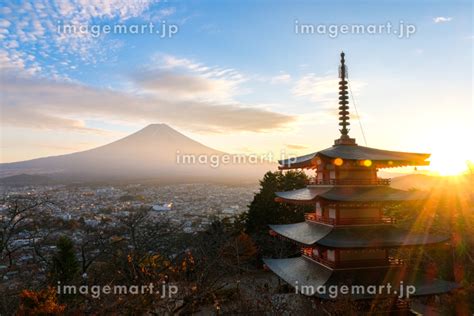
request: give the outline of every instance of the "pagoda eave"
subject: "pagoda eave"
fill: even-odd
[[[275,194],[278,201],[290,203],[312,203],[319,199],[323,199],[327,201],[344,202],[392,202],[415,201],[420,201],[425,200],[428,196],[427,192],[415,191],[407,191],[391,188],[387,186],[320,186],[317,185],[290,191],[276,192]]]
[[[342,159],[346,161],[361,162],[369,159],[376,168],[388,168],[410,166],[424,166],[429,165],[429,161],[425,161],[430,157],[430,154],[422,153],[401,152],[384,150],[356,145],[337,145],[326,149],[302,156],[281,160],[278,161],[280,165],[279,170],[296,169],[316,168],[319,162],[323,160],[327,161],[338,158]]]
[[[352,249],[385,248],[414,247],[432,245],[444,243],[450,240],[449,236],[416,233],[397,228],[391,225],[360,225],[336,227],[329,224],[309,222],[305,221],[299,223],[279,225],[269,225],[270,229],[279,236],[305,246],[319,245],[324,247],[336,249]]]
[[[280,203],[284,203],[296,205],[313,205],[316,201],[318,199],[306,200],[296,200],[284,199],[280,197],[277,197],[273,200],[276,202]]]
[[[302,256],[301,257],[282,259],[264,259],[265,266],[276,274],[283,280],[295,289],[299,293],[309,296],[314,296],[324,299],[335,299],[335,297],[331,297],[328,292],[323,292],[324,289],[328,290],[330,286],[338,286],[339,289],[345,285],[350,287],[351,285],[362,286],[376,286],[384,284],[391,284],[394,290],[397,290],[403,280],[405,287],[409,285],[414,286],[415,292],[410,296],[422,296],[446,293],[455,289],[459,288],[459,285],[453,282],[444,281],[436,279],[429,279],[421,277],[414,277],[415,272],[407,271],[401,274],[399,268],[385,267],[380,267],[340,270],[333,270]],[[350,299],[359,300],[371,299],[376,296],[381,297],[384,293],[379,294],[361,293],[357,292],[350,295]],[[387,292],[385,296],[390,296]]]

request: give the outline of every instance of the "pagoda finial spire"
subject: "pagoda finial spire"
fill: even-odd
[[[347,75],[347,71],[344,58],[345,56],[344,52],[341,52],[340,57],[341,55],[341,64],[339,68],[339,79],[340,77],[339,86],[339,105],[340,103],[339,110],[340,110],[339,114],[339,118],[340,122],[339,124],[342,128],[340,129],[341,135],[348,135],[349,131],[348,126],[350,125],[349,121],[348,100],[347,83],[346,79]]]
[[[350,125],[349,118],[349,113],[347,83],[347,67],[345,64],[345,53],[342,51],[340,55],[341,59],[341,63],[339,67],[339,79],[340,77],[339,86],[339,120],[339,124],[341,127],[340,131],[341,135],[340,139],[336,140],[335,144],[355,144],[355,139],[349,138],[349,131],[348,126]]]

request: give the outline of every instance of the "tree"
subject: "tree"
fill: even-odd
[[[37,198],[26,196],[9,196],[0,198],[0,204],[5,205],[6,209],[0,214],[0,263],[7,262],[9,267],[14,265],[14,255],[27,246],[31,246],[36,239],[45,238],[41,234],[39,227],[43,227],[42,231],[45,231],[44,227],[50,217],[41,212],[41,208],[53,205],[47,198]],[[19,243],[18,239],[28,240],[28,243]],[[27,238],[23,237],[19,238],[21,234],[29,236]]]
[[[35,315],[62,315],[65,309],[65,305],[59,304],[57,300],[57,296],[54,288],[50,287],[39,291],[23,290],[20,295],[20,304],[16,315],[20,316]]]
[[[289,171],[285,173],[279,172],[267,172],[260,182],[260,189],[249,206],[248,210],[245,214],[245,224],[247,232],[253,234],[266,234],[268,231],[268,224],[280,224],[296,222],[304,220],[304,213],[308,211],[312,207],[279,203],[275,201],[275,192],[291,190],[303,188],[307,185],[308,177],[304,172],[296,171]]]
[[[257,253],[257,249],[253,241],[249,235],[245,233],[241,232],[237,237],[232,238],[223,246],[221,251],[221,255],[225,263],[231,266],[235,266],[239,271],[243,270],[242,265],[249,262],[255,258]]]
[[[74,247],[72,240],[65,236],[59,238],[57,245],[57,253],[53,256],[52,261],[52,265],[51,270],[52,280],[56,282],[60,281],[63,285],[74,280],[77,275],[79,271],[79,264],[76,257]]]
[[[259,247],[259,256],[262,257],[268,256],[273,257],[287,257],[295,254],[298,250],[294,245],[284,240],[273,237],[269,235],[269,224],[282,224],[300,222],[304,220],[304,213],[311,211],[314,207],[307,205],[297,205],[275,202],[276,197],[275,192],[292,190],[306,187],[308,179],[307,175],[301,171],[289,171],[284,173],[280,172],[267,172],[260,182],[260,190],[255,195],[251,203],[247,212],[242,214],[237,223],[243,223],[246,231],[252,238]]]

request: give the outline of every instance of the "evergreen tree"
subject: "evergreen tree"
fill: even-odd
[[[71,282],[77,275],[79,271],[79,264],[75,255],[74,245],[71,239],[65,236],[59,238],[57,245],[57,253],[53,256],[52,263],[51,273],[52,281],[55,283],[59,281],[63,284],[67,284]]]
[[[303,188],[307,185],[308,176],[302,171],[288,171],[284,173],[279,172],[267,172],[260,182],[260,189],[249,206],[248,211],[244,214],[245,228],[248,233],[260,235],[268,233],[268,224],[283,224],[304,221],[304,213],[310,210],[312,206],[307,206],[295,205],[283,203],[279,203],[275,201],[275,192],[281,191],[285,191]]]

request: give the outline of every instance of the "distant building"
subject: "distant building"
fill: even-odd
[[[165,203],[163,204],[159,204],[153,205],[152,210],[154,211],[163,212],[170,211],[172,209],[173,203]]]
[[[60,213],[58,217],[65,221],[68,221],[72,219],[72,215],[69,213],[62,213],[61,215]]]
[[[227,207],[222,210],[222,214],[225,215],[232,215],[236,214],[236,213],[238,210],[238,208],[232,207]]]

